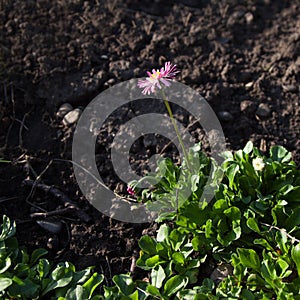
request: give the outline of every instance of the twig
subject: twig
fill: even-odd
[[[101,264],[100,263],[100,267],[99,265],[102,274],[103,274],[104,277],[106,282],[106,285],[109,286],[109,283],[107,277],[105,276],[103,268]]]
[[[24,180],[23,181],[23,185],[28,186],[34,187],[52,195],[64,203],[66,207],[71,207],[75,210],[77,215],[82,221],[87,222],[91,221],[91,217],[84,212],[78,207],[74,201],[73,201],[66,195],[63,192],[52,186],[49,186],[41,183],[37,183],[36,181],[28,179]]]
[[[20,197],[12,197],[8,198],[2,197],[0,199],[0,203],[1,203],[12,200],[18,199]]]
[[[130,273],[134,273],[136,265],[136,258],[133,254],[132,259],[132,260],[130,268]]]
[[[112,274],[110,264],[107,256],[105,256],[106,262],[108,266],[109,275],[110,277],[110,281],[112,278]]]
[[[23,140],[22,135],[23,129],[24,127],[27,131],[28,129],[24,124],[26,118],[30,113],[31,112],[27,112],[23,117],[22,121],[15,119],[15,120],[20,122],[21,124],[19,131],[19,147],[22,148],[23,146]]]
[[[48,217],[60,215],[68,213],[74,209],[76,210],[76,208],[71,205],[65,208],[59,209],[53,211],[45,212],[37,212],[30,214],[30,217],[33,218],[46,218]]]
[[[12,110],[13,110],[12,115],[13,113],[12,117],[12,121],[8,129],[6,137],[5,142],[4,148],[7,148],[9,136],[15,121],[15,108],[14,93],[12,87],[11,88],[11,94]]]
[[[283,234],[285,235],[292,240],[292,243],[296,242],[300,243],[300,240],[294,237],[288,233],[287,232],[286,230],[273,225],[271,225],[264,223],[261,222],[259,223],[265,226],[269,227],[269,231],[273,229],[275,229],[279,231]]]
[[[78,167],[82,170],[89,174],[94,180],[104,188],[107,190],[111,191],[106,185],[102,182],[94,175],[88,170],[74,161],[70,160],[62,159],[53,159],[53,161],[59,161],[72,163],[74,165]],[[117,193],[116,193],[112,191],[116,197],[120,199],[135,202],[137,202],[137,200],[133,198],[129,197],[123,197]]]

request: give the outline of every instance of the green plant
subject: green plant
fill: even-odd
[[[3,216],[3,220],[1,228],[0,239],[0,295],[1,299],[39,299],[41,296],[50,299],[99,299],[99,297],[93,295],[96,288],[103,280],[103,276],[92,272],[92,268],[88,268],[77,273],[73,264],[66,262],[60,263],[56,265],[52,265],[47,259],[43,258],[48,252],[44,249],[36,249],[30,256],[25,249],[19,248],[17,240],[14,236],[16,231],[16,227],[7,216]]]
[[[210,159],[198,156],[202,167],[199,173],[184,178],[188,183],[178,185],[179,167],[174,166],[171,161],[159,162],[157,177],[149,176],[150,181],[156,182],[153,189],[143,190],[139,199],[150,204],[168,199],[168,205],[174,203],[174,194],[171,189],[176,189],[180,186],[197,187],[186,201],[179,206],[175,214],[165,214],[163,219],[172,219],[176,216],[174,232],[178,232],[181,236],[190,237],[189,243],[192,247],[191,256],[197,254],[199,258],[210,254],[216,261],[229,263],[233,266],[234,274],[223,280],[216,288],[214,294],[221,298],[229,295],[234,299],[241,297],[252,299],[263,297],[267,298],[276,296],[280,299],[291,299],[300,293],[299,288],[299,272],[300,216],[299,212],[300,190],[300,173],[287,150],[280,146],[275,146],[270,149],[269,157],[264,156],[249,142],[244,149],[234,153],[228,152],[224,153],[225,161],[222,166],[224,173],[223,181],[216,192],[215,197],[210,203],[199,203],[199,196],[198,192],[202,192],[206,181],[207,170],[211,163]],[[172,271],[166,274],[183,276],[178,268],[170,268],[167,264],[176,265],[173,259],[173,246],[168,242],[159,240],[161,228],[158,233],[158,240],[154,240],[149,237],[142,237],[140,246],[142,250],[138,265],[146,269],[157,268],[158,265]],[[177,258],[182,258],[181,262],[185,263],[185,256],[179,254]],[[198,185],[192,182],[191,178],[197,178]],[[162,247],[164,255],[158,252],[158,247]],[[160,180],[162,172],[165,176]],[[246,283],[251,279],[251,284]],[[189,280],[189,285],[194,282]]]
[[[225,160],[220,170],[210,158],[206,157],[197,145],[189,150],[189,161],[198,166],[196,174],[191,174],[187,169],[176,166],[168,159],[158,161],[158,172],[142,179],[154,184],[151,188],[138,190],[138,182],[134,182],[139,201],[145,202],[150,206],[159,204],[163,208],[159,217],[160,225],[156,237],[144,236],[139,240],[140,255],[136,265],[149,272],[149,281],[133,280],[130,274],[120,274],[113,277],[114,286],[97,288],[103,281],[104,276],[92,272],[91,267],[78,272],[72,264],[67,262],[53,265],[43,257],[47,251],[38,248],[29,256],[25,249],[20,248],[15,237],[15,225],[4,215],[0,237],[0,299],[37,299],[43,297],[49,299],[108,299],[112,300],[141,299],[187,300],[252,299],[300,299],[300,173],[287,150],[280,146],[271,147],[268,157],[262,154],[250,141],[243,150],[224,153]],[[222,181],[215,193],[215,197],[208,203],[200,200],[212,168],[215,178],[224,173]],[[224,264],[231,266],[232,270],[218,281],[206,278],[201,270],[209,260],[214,262],[211,272]],[[185,199],[180,197],[180,190],[187,191],[189,196]],[[180,176],[180,172],[186,172],[184,176]],[[167,210],[171,205],[173,210]],[[215,185],[213,179],[211,187]]]

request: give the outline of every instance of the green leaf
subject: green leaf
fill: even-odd
[[[2,224],[0,228],[1,232],[0,237],[0,241],[3,241],[9,238],[10,237],[14,236],[16,232],[16,227],[15,222],[11,222],[9,218],[5,215],[3,215],[2,220],[3,218]]]
[[[146,291],[152,296],[154,296],[161,297],[161,293],[159,291],[156,287],[152,285],[148,285]]]
[[[30,268],[28,264],[27,264],[20,263],[16,265],[14,269],[14,273],[18,275],[18,277],[24,278],[29,276],[30,270]]]
[[[11,279],[13,280],[13,284],[8,287],[9,296],[18,298],[21,294],[25,299],[27,298],[32,299],[36,298],[38,294],[39,286],[40,285],[36,284],[28,278],[27,278],[23,280],[15,276]]]
[[[234,221],[240,220],[241,218],[241,213],[239,209],[239,208],[233,206],[225,210],[224,211],[223,213],[231,220]]]
[[[49,260],[44,259],[40,259],[38,264],[37,266],[37,270],[39,274],[40,279],[41,279],[45,278],[48,274],[50,270],[50,265],[48,261]]]
[[[182,289],[186,286],[188,282],[187,278],[183,277],[179,275],[176,275],[172,277],[165,283],[164,289],[164,293],[166,296],[170,296],[174,294],[178,291]]]
[[[6,257],[6,259],[2,261],[1,260],[2,260],[0,256],[0,273],[0,274],[4,273],[11,265],[12,263],[10,257]]]
[[[46,286],[42,294],[44,295],[50,291],[54,290],[55,289],[67,286],[71,281],[72,281],[74,273],[73,271],[75,267],[71,264],[67,262],[63,263],[61,263],[57,265],[55,269],[52,271],[51,276],[50,276],[52,280],[49,282],[48,286]]]
[[[205,225],[205,237],[207,238],[211,238],[214,232],[213,233],[212,224],[212,220],[211,219],[207,220],[207,221]]]
[[[165,224],[164,224],[162,225],[161,225],[157,233],[157,239],[156,237],[157,242],[161,242],[167,239],[169,235],[170,228]]]
[[[255,270],[259,270],[260,268],[260,261],[259,257],[256,252],[252,249],[237,248],[237,252],[241,262],[245,267],[250,268]]]
[[[32,266],[36,263],[38,259],[47,254],[48,254],[48,251],[42,248],[38,248],[40,249],[35,249],[32,253],[29,265]]]
[[[156,243],[151,237],[147,236],[142,236],[142,237],[139,242],[139,245],[141,249],[142,250],[146,253],[150,255],[155,255],[157,253],[156,250]]]
[[[291,231],[295,226],[300,226],[300,207],[297,207],[297,209],[296,207],[285,221],[283,224],[283,229],[284,227],[287,231]]]
[[[8,278],[4,278],[6,277],[2,278],[0,276],[0,292],[2,292],[3,291],[13,283],[12,279]]]
[[[237,173],[239,170],[239,165],[235,163],[231,164],[226,170],[226,174],[228,178],[229,182],[229,187],[232,188],[233,188],[235,177]]]
[[[161,287],[164,280],[166,276],[166,275],[162,266],[158,266],[157,271],[156,269],[152,269],[151,276],[151,284],[155,286],[156,288],[160,288]]]
[[[284,147],[280,146],[273,146],[270,150],[270,158],[275,161],[282,162],[288,162],[291,158],[291,153],[288,152]]]
[[[65,299],[70,300],[83,300],[87,299],[87,293],[83,287],[79,285],[76,285],[76,286],[68,290],[65,296]]]
[[[264,259],[262,262],[261,270],[261,274],[264,279],[265,279],[273,288],[275,283],[274,281],[277,277],[276,271],[274,266],[272,261],[271,263],[268,259]]]
[[[273,247],[267,242],[268,241],[262,238],[258,239],[256,239],[252,242],[255,243],[253,244],[260,245],[267,250],[272,251],[274,251]]]
[[[98,286],[103,282],[104,278],[104,276],[97,273],[95,273],[82,285],[87,291],[89,296],[89,300],[91,298],[94,292],[97,287]]]
[[[258,226],[257,220],[255,218],[251,218],[251,216],[247,221],[246,223],[248,227],[252,230],[257,233],[260,233],[260,230]]]
[[[185,259],[183,254],[179,252],[174,252],[172,256],[172,258],[175,262],[176,263],[183,265],[185,263]]]
[[[134,289],[134,286],[132,278],[128,275],[124,274],[119,274],[121,275],[115,275],[112,280],[115,283],[119,290],[121,292],[126,296],[128,296],[133,293]]]
[[[198,175],[192,175],[191,177],[191,181],[192,185],[191,188],[192,192],[196,192],[198,188],[198,185],[200,180],[200,176]]]
[[[160,256],[159,255],[155,255],[149,258],[145,261],[146,266],[151,268],[154,267],[160,263],[164,262],[160,260]]]
[[[280,258],[276,261],[276,268],[279,272],[278,271],[279,275],[277,275],[281,278],[286,277],[290,275],[292,271],[288,271],[289,265],[286,261]]]
[[[253,143],[250,141],[249,140],[243,150],[244,153],[249,154],[252,152],[253,148]]]
[[[294,262],[295,262],[299,278],[300,276],[300,243],[298,244],[292,248],[291,255]]]
[[[293,187],[292,190],[291,190],[285,195],[284,196],[285,199],[289,202],[300,202],[300,186],[295,186],[297,187]]]
[[[244,289],[243,289],[240,295],[240,299],[250,300],[254,300],[256,299],[254,295],[251,291]]]
[[[176,251],[178,251],[179,250],[181,245],[185,242],[186,238],[186,236],[178,231],[179,230],[173,229],[175,230],[172,230],[169,236],[169,240],[171,244],[173,249]]]

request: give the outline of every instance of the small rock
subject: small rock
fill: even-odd
[[[110,86],[114,84],[116,82],[114,78],[111,78],[105,82],[104,85],[106,86]]]
[[[223,279],[227,278],[229,275],[233,275],[233,269],[231,265],[230,264],[222,263],[221,265],[217,266],[213,272],[212,273],[210,277],[214,282],[216,284],[220,283]]]
[[[232,120],[233,118],[232,114],[230,112],[224,111],[222,111],[218,113],[218,115],[220,119],[220,120],[225,121],[227,122]]]
[[[283,83],[282,87],[284,91],[291,92],[297,92],[298,89],[297,88],[295,85],[284,85]]]
[[[247,12],[244,16],[247,24],[249,25],[252,24],[254,17],[252,13],[251,12]]]
[[[241,112],[244,112],[250,114],[254,113],[255,109],[255,103],[251,102],[253,101],[247,100],[245,100],[240,103],[240,108]]]
[[[50,219],[44,220],[37,220],[36,222],[39,226],[47,231],[55,234],[60,232],[62,228],[62,223],[59,221],[55,220],[48,218]]]
[[[62,118],[69,112],[73,110],[73,109],[72,105],[68,103],[65,103],[61,105],[56,114],[58,116],[56,117]]]
[[[266,117],[270,116],[271,112],[271,111],[268,105],[264,103],[260,103],[257,110],[256,111],[256,115],[260,117]]]
[[[64,116],[63,120],[63,124],[66,126],[73,124],[77,122],[82,112],[81,109],[77,108],[78,109],[75,109],[69,112]]]
[[[59,240],[57,236],[54,236],[52,239],[52,237],[48,239],[47,244],[48,249],[53,250],[57,250],[59,247]]]
[[[245,88],[248,89],[252,88],[254,84],[254,82],[249,82],[245,84]]]

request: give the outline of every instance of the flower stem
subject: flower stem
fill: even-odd
[[[172,124],[174,128],[179,142],[183,152],[186,162],[188,168],[191,172],[190,164],[189,166],[188,154],[185,147],[182,139],[178,128],[173,114],[169,103],[164,92],[163,88],[159,91],[161,91],[162,97],[165,105],[167,109],[169,115],[171,119]]]

